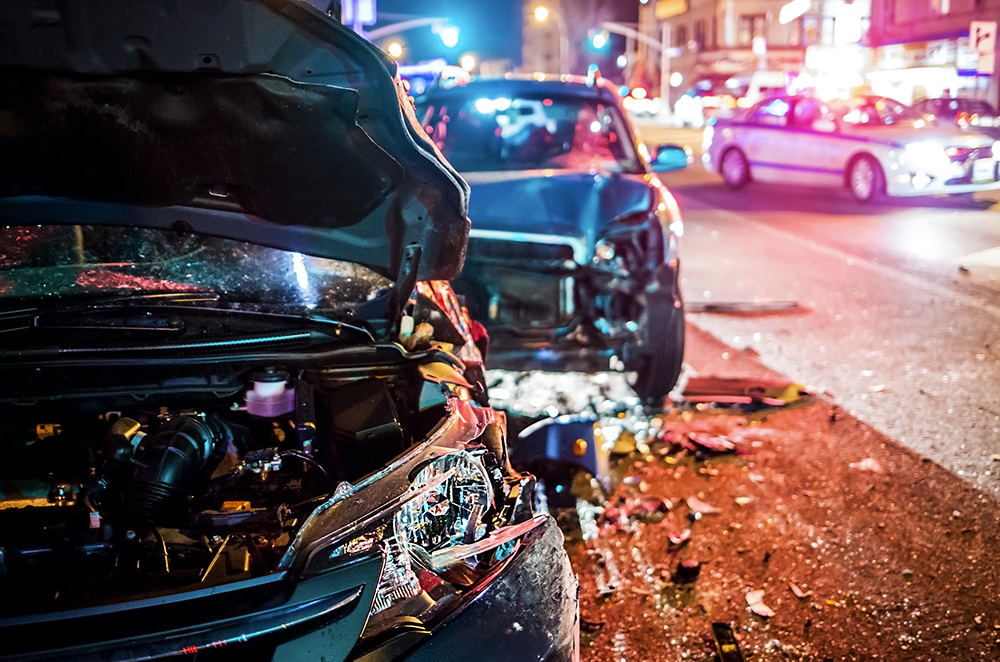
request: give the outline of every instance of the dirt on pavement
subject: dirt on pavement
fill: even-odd
[[[609,491],[595,490],[595,481],[577,480],[578,506],[554,510],[567,536],[567,548],[580,580],[584,662],[648,662],[716,659],[712,623],[729,624],[747,660],[1000,660],[1000,566],[998,562],[999,504],[938,465],[923,458],[848,415],[827,397],[816,395],[783,407],[766,407],[753,412],[704,406],[677,406],[648,419],[649,433],[632,453],[614,456]],[[689,344],[702,373],[774,375],[747,356],[731,356],[733,350],[689,327]],[[962,425],[943,417],[941,425]]]

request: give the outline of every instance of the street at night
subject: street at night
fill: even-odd
[[[0,4],[0,632],[0,662],[139,662],[152,659],[221,662],[960,662],[1000,660],[1000,59],[997,38],[1000,0],[382,0],[10,0]]]

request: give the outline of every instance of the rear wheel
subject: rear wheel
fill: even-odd
[[[666,290],[646,294],[646,307],[641,319],[639,333],[642,341],[626,348],[625,365],[627,370],[635,372],[635,379],[631,385],[636,394],[644,404],[661,406],[664,399],[677,383],[682,367],[685,339],[683,306]]]
[[[853,161],[848,173],[848,186],[856,199],[861,202],[869,202],[884,190],[884,178],[881,167],[871,155],[861,155]]]
[[[721,160],[720,169],[723,179],[727,186],[734,188],[738,188],[742,186],[749,180],[750,174],[748,161],[744,155],[739,149],[731,148],[724,153]]]

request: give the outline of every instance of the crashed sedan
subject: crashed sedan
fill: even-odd
[[[492,340],[492,365],[521,369],[528,367],[592,370],[616,368],[629,372],[638,397],[651,404],[661,404],[680,374],[684,344],[683,304],[679,287],[678,237],[682,234],[681,211],[654,171],[686,167],[688,157],[683,149],[665,144],[649,155],[636,139],[610,81],[594,76],[535,76],[446,80],[417,100],[417,114],[426,132],[471,186],[470,213],[473,222],[465,270],[455,285],[474,315],[488,326]]]
[[[533,512],[534,478],[513,471],[507,459],[505,416],[489,407],[481,358],[486,346],[447,282],[461,270],[468,230],[467,187],[420,133],[391,60],[328,15],[295,0],[82,1],[63,6],[23,1],[0,5],[6,43],[0,54],[0,366],[0,595],[0,660],[460,660],[572,660],[578,657],[577,587],[552,518]]]

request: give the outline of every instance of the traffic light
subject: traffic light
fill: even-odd
[[[594,50],[603,51],[609,46],[610,40],[608,31],[604,30],[591,30],[588,34],[588,39],[590,47]]]

